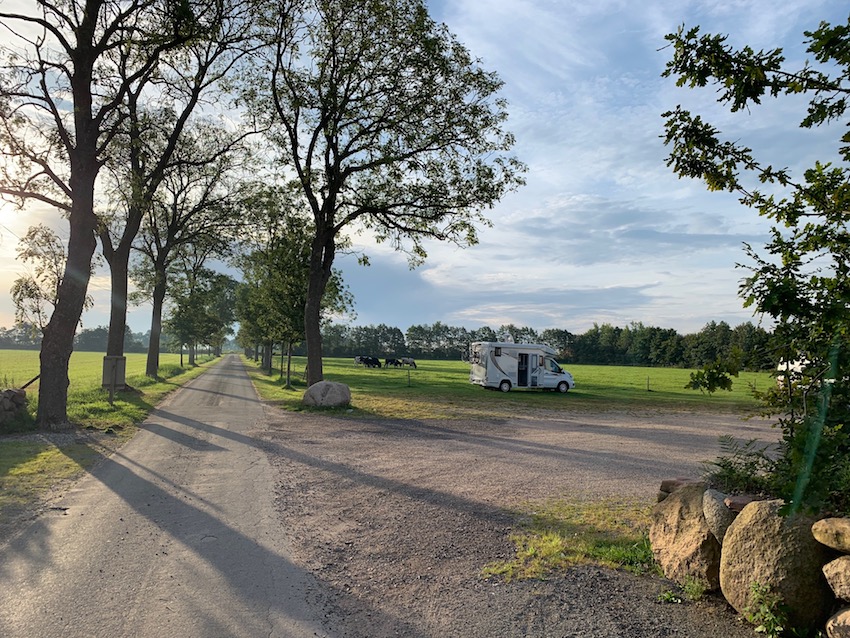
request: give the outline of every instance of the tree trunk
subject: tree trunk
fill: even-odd
[[[293,348],[293,344],[291,340],[289,340],[287,346],[286,378],[285,387],[287,389],[292,389],[291,380],[291,365]]]
[[[111,284],[111,293],[110,316],[106,356],[124,356],[124,342],[127,323],[128,291],[129,246],[120,245],[107,259],[110,268]]]
[[[57,303],[50,320],[44,330],[40,355],[40,377],[37,422],[42,429],[59,430],[69,427],[67,415],[67,395],[69,384],[69,365],[75,333],[84,307],[91,270],[91,262],[96,246],[96,228],[97,220],[93,212],[93,197],[96,166],[71,181],[76,186],[69,220],[70,230],[66,267],[58,293]]]
[[[271,375],[272,369],[273,347],[272,342],[267,342],[263,344],[262,369]]]
[[[197,346],[195,342],[188,343],[188,354],[189,352],[188,365],[193,368],[196,364],[196,352]]]
[[[69,239],[66,264],[62,281],[59,287],[55,309],[44,331],[40,356],[40,378],[37,422],[41,428],[64,429],[68,427],[67,406],[69,379],[69,365],[75,333],[84,308],[91,271],[91,264],[96,245],[97,218],[94,213],[94,196],[95,184],[100,165],[97,152],[98,130],[92,107],[92,75],[97,56],[93,43],[100,5],[91,2],[75,33],[76,39],[70,88],[73,107],[74,144],[67,147],[70,169],[69,182],[71,206],[69,216]]]
[[[156,281],[153,292],[153,297],[152,301],[153,305],[149,345],[148,349],[146,369],[146,376],[154,378],[158,375],[159,364],[160,344],[162,328],[162,313],[166,289],[166,280],[163,266],[163,272],[157,271],[155,275]],[[182,345],[181,347],[181,368],[182,366]]]
[[[321,308],[326,286],[330,276],[335,255],[335,245],[334,238],[330,233],[324,234],[317,229],[311,248],[310,266],[304,316],[305,339],[307,348],[307,382],[309,386],[323,380],[321,322]]]

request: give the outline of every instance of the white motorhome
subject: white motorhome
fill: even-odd
[[[472,342],[469,349],[470,382],[488,388],[497,388],[504,393],[514,388],[528,388],[551,389],[565,393],[576,386],[571,374],[560,367],[554,357],[556,353],[554,349],[542,344],[522,344],[502,342]]]

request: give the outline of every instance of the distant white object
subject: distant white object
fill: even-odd
[[[801,380],[803,376],[803,369],[811,363],[806,359],[791,361],[780,361],[776,368],[777,372],[776,374],[777,384],[780,388],[784,387],[787,377],[790,377],[791,383]]]
[[[507,342],[473,342],[470,346],[469,359],[470,367],[470,382],[486,388],[497,388],[504,393],[514,388],[554,389],[564,394],[576,386],[571,374],[561,368],[554,357],[556,353],[554,349],[542,344],[519,344]]]

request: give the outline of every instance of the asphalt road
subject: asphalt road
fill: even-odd
[[[274,473],[255,433],[264,425],[263,409],[237,357],[229,356],[156,409],[136,437],[55,503],[51,514],[39,517],[0,550],[0,634],[3,638],[148,637],[271,636],[293,638],[324,635],[305,602],[305,596],[315,585],[311,576],[292,563],[281,527],[288,524],[275,512],[273,499]]]

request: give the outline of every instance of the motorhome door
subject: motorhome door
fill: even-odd
[[[518,372],[517,387],[528,387],[529,360],[529,354],[525,353],[518,353]]]

